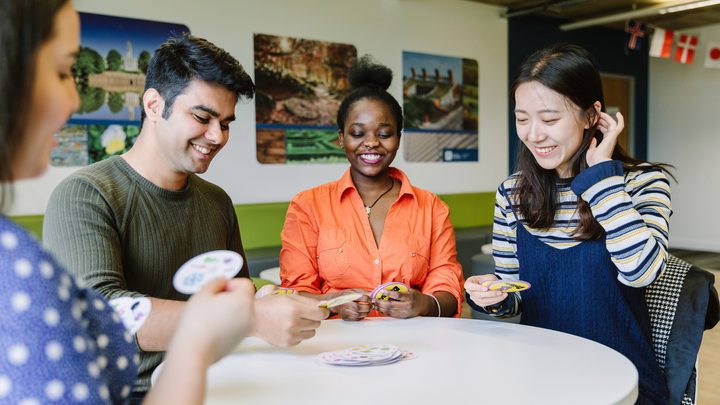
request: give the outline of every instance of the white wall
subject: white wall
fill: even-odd
[[[674,214],[671,218],[670,237],[671,247],[720,252],[720,133],[720,69],[708,69],[703,66],[708,41],[720,42],[720,24],[686,31],[699,36],[699,44],[693,65],[682,65],[671,59],[661,59],[651,58],[649,66],[649,145],[648,156],[650,160],[670,163],[676,166],[675,172],[679,183],[672,183],[672,202]]]
[[[433,164],[404,162],[400,151],[394,165],[406,171],[414,184],[438,193],[493,191],[505,176],[508,165],[507,95],[507,21],[499,16],[500,8],[456,0],[211,0],[203,1],[145,0],[101,1],[93,0],[74,0],[79,11],[187,24],[193,34],[206,38],[233,54],[253,76],[253,32],[354,44],[359,54],[370,53],[394,70],[396,77],[389,91],[397,98],[402,99],[402,51],[407,50],[477,59],[480,73],[479,150],[480,161],[476,163]],[[338,178],[347,166],[338,164],[310,165],[260,165],[255,158],[254,106],[252,102],[238,105],[229,143],[217,157],[204,177],[224,188],[236,203],[287,201],[299,191]],[[76,169],[52,167],[42,178],[16,184],[15,203],[9,214],[38,214],[44,212],[49,194],[57,183]]]

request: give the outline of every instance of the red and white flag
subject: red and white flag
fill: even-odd
[[[653,35],[649,51],[649,55],[653,57],[664,58],[669,58],[671,55],[672,46],[674,37],[674,31],[656,28]]]
[[[708,68],[716,68],[720,69],[720,43],[708,43],[708,47],[704,66]]]
[[[687,64],[692,64],[694,59],[695,50],[697,46],[698,42],[698,36],[694,36],[685,34],[681,34],[678,43],[676,47],[675,60],[680,63]]]

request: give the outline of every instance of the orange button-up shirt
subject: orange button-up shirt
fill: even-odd
[[[391,167],[390,175],[401,183],[400,193],[389,209],[379,247],[376,244],[362,200],[352,181],[349,170],[338,180],[299,193],[290,203],[281,236],[280,271],[282,286],[316,294],[330,293],[355,288],[371,291],[380,284],[391,281],[400,281],[426,294],[442,291],[452,294],[458,301],[457,316],[461,313],[462,294],[464,281],[461,267],[456,257],[456,243],[447,205],[432,193],[412,186],[404,172]]]

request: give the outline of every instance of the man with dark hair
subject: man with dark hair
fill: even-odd
[[[203,39],[186,35],[170,39],[157,50],[148,68],[146,85],[143,97],[143,120],[140,133],[133,147],[121,156],[115,156],[82,169],[65,179],[53,192],[44,219],[44,240],[48,248],[80,279],[109,298],[125,296],[148,296],[153,304],[150,315],[137,334],[136,341],[142,351],[138,379],[133,390],[135,399],[141,398],[148,389],[150,374],[161,361],[188,296],[175,291],[172,283],[173,275],[184,262],[201,253],[222,249],[233,250],[244,256],[237,219],[231,199],[221,188],[200,178],[195,174],[205,172],[213,158],[228,141],[230,123],[235,119],[235,106],[239,97],[250,98],[254,95],[254,84],[237,60],[223,50]],[[306,297],[272,295],[256,300],[254,334],[277,346],[289,346],[311,337],[328,311],[317,307],[317,301]],[[245,262],[239,276],[248,277],[248,268]],[[97,364],[99,368],[124,366],[120,364]]]

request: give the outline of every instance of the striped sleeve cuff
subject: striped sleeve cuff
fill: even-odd
[[[608,178],[616,176],[623,176],[623,171],[622,162],[617,160],[610,160],[590,167],[578,174],[572,182],[571,187],[573,191],[576,195],[581,196],[594,185]]]

